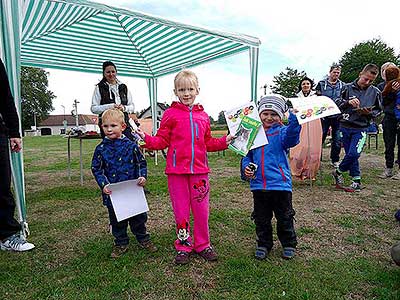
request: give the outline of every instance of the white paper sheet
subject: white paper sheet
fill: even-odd
[[[225,118],[231,135],[234,135],[237,131],[242,119],[245,115],[253,119],[261,122],[258,112],[257,107],[254,102],[250,102],[235,108],[224,111]],[[261,125],[257,133],[257,135],[253,143],[253,146],[249,149],[253,149],[269,143],[268,142],[263,126]]]
[[[324,96],[311,96],[309,97],[289,98],[292,104],[294,109],[299,110],[296,114],[299,124],[302,124],[331,115],[339,114],[341,113],[339,109],[332,99],[328,97]]]
[[[110,196],[111,200],[118,222],[139,214],[145,212],[149,211],[148,205],[145,196],[144,192],[143,187],[137,185],[137,179],[110,184],[108,187],[112,192]]]

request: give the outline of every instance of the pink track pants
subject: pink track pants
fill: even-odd
[[[168,187],[172,206],[177,226],[177,239],[174,244],[177,251],[183,251],[190,252],[193,251],[200,252],[210,246],[210,242],[208,222],[209,214],[209,191],[210,193],[208,174],[178,175],[168,174]],[[193,224],[192,237],[190,233],[190,210],[192,211],[193,217]]]

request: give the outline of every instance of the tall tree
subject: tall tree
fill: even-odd
[[[52,105],[52,101],[56,96],[48,88],[48,73],[42,69],[29,67],[21,67],[21,87],[22,109],[22,129],[29,129],[34,124],[36,119],[37,124],[48,116],[50,112],[54,109]]]
[[[293,69],[289,67],[286,67],[285,71],[280,72],[279,75],[273,77],[273,85],[271,85],[271,90],[275,93],[279,94],[286,97],[293,97],[297,93],[298,89],[298,85],[302,78],[306,76],[306,73],[303,71],[299,72],[297,69]]]
[[[366,64],[371,63],[378,65],[380,67],[384,62],[390,61],[398,65],[400,61],[400,56],[395,54],[394,48],[388,46],[386,43],[379,39],[373,39],[355,45],[342,56],[339,63],[342,67],[342,73],[340,79],[345,82],[351,82],[358,78],[359,73]],[[375,83],[379,83],[382,79],[379,73]]]
[[[217,124],[222,124],[220,125],[226,124],[226,121],[225,116],[223,111],[221,111],[220,113],[219,111],[218,117]]]

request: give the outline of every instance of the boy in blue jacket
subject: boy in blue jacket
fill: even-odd
[[[115,243],[111,255],[112,258],[116,258],[125,253],[128,249],[129,238],[127,232],[128,224],[140,245],[151,252],[157,251],[157,249],[150,239],[150,235],[147,232],[145,225],[147,221],[147,213],[143,213],[118,222],[112,204],[110,197],[111,191],[108,187],[110,183],[114,183],[134,179],[138,179],[138,185],[144,186],[146,182],[147,172],[147,163],[136,143],[133,142],[122,134],[126,127],[123,113],[117,109],[109,109],[104,112],[102,116],[102,126],[105,136],[102,142],[96,147],[92,161],[92,172],[96,180],[102,191],[103,203],[108,209],[111,228],[112,233],[115,239]]]
[[[282,119],[284,114],[288,109],[285,98],[279,95],[270,95],[264,97],[260,100],[258,109],[263,126],[269,143],[265,145],[249,151],[246,157],[243,158],[242,165],[242,171],[246,177],[250,178],[250,189],[253,193],[254,205],[254,210],[253,214],[256,227],[257,243],[255,254],[256,259],[265,259],[273,246],[273,233],[271,221],[274,213],[277,220],[277,234],[283,248],[282,258],[289,259],[294,257],[297,244],[297,240],[293,220],[295,212],[292,206],[292,184],[291,173],[288,158],[289,149],[299,143],[299,139],[301,128],[294,114],[289,113],[289,124],[286,126],[282,124]]]

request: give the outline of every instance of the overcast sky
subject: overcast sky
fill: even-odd
[[[344,53],[357,43],[379,37],[391,47],[395,48],[396,54],[400,53],[400,36],[399,29],[400,1],[391,0],[380,3],[372,0],[356,1],[349,0],[323,1],[263,1],[253,0],[239,1],[205,0],[198,1],[168,0],[127,1],[121,0],[96,0],[99,2],[114,6],[133,10],[192,25],[224,31],[241,33],[258,37],[261,41],[259,62],[258,95],[262,94],[261,86],[266,83],[270,86],[273,77],[289,66],[300,71],[304,70],[308,76],[317,81],[327,74],[329,67],[333,62],[337,62]],[[193,68],[199,78],[201,91],[198,99],[212,117],[216,118],[220,111],[234,107],[250,100],[250,73],[248,53],[244,53],[212,62]],[[92,95],[95,85],[101,78],[101,66],[99,66],[99,75],[49,69],[49,87],[57,97],[53,103],[55,109],[51,114],[63,114],[63,104],[68,115],[71,111],[74,98],[79,101],[78,112],[89,114]],[[133,96],[137,111],[149,106],[146,80],[120,77],[123,82],[127,84]],[[173,75],[163,77],[159,80],[158,101],[170,103],[176,98],[173,94]]]

